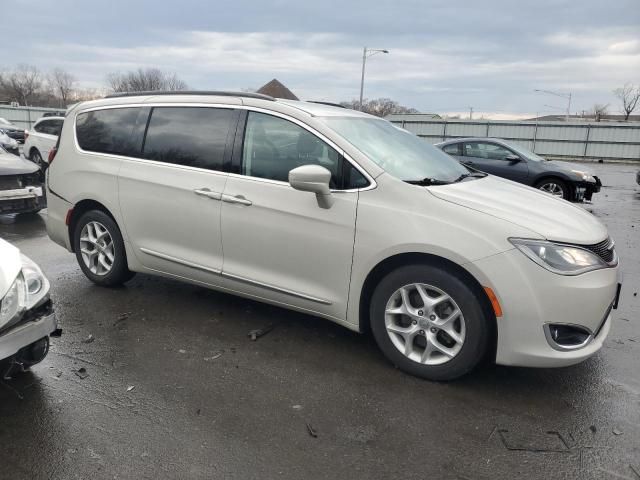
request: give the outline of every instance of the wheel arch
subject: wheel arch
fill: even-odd
[[[469,285],[474,291],[491,323],[492,332],[490,332],[491,343],[488,352],[490,358],[495,359],[497,344],[497,320],[490,300],[481,284],[468,270],[456,263],[446,258],[437,255],[419,252],[407,252],[393,255],[381,260],[369,273],[365,279],[360,293],[359,308],[359,331],[367,334],[370,330],[369,304],[375,288],[383,277],[392,271],[407,265],[423,264],[443,268],[455,275]]]
[[[77,203],[73,208],[71,216],[68,223],[68,233],[71,247],[71,251],[75,253],[75,250],[73,236],[77,223],[84,213],[93,210],[98,210],[103,212],[111,218],[121,231],[122,230],[115,217],[105,205],[97,201],[90,199],[84,199]]]

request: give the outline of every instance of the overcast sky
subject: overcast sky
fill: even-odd
[[[391,51],[368,59],[365,86],[365,97],[389,97],[425,112],[467,112],[471,105],[475,112],[492,112],[492,116],[514,114],[557,113],[567,105],[564,99],[532,92],[535,88],[573,93],[572,113],[591,108],[594,103],[610,103],[612,113],[620,109],[610,90],[627,82],[640,83],[640,0],[510,0],[456,1],[370,0],[278,1],[258,0],[211,1],[61,0],[3,0],[2,42],[4,47],[0,66],[9,67],[18,62],[32,64],[45,71],[58,66],[72,73],[83,87],[104,87],[106,73],[153,66],[176,73],[194,89],[231,89],[256,88],[276,77],[302,99],[337,101],[358,98],[363,45]]]

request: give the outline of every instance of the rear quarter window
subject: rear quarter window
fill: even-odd
[[[80,148],[87,151],[101,153],[127,155],[136,155],[135,146],[132,135],[140,109],[139,107],[129,107],[90,111],[78,114],[76,118],[76,135]]]

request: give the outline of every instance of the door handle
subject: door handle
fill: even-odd
[[[211,199],[217,200],[221,200],[222,194],[217,192],[215,192],[207,188],[201,188],[203,189],[198,189],[194,190],[194,193],[201,196],[204,196]]]
[[[223,194],[222,197],[222,201],[227,203],[238,204],[248,206],[252,205],[252,201],[251,201],[240,195],[236,196],[229,195],[227,194]]]

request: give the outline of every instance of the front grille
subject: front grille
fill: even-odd
[[[38,186],[43,183],[42,174],[40,171],[31,174],[19,175],[8,175],[0,176],[0,190],[10,190],[23,188],[29,186]]]
[[[585,245],[582,247],[589,250],[598,256],[607,263],[613,262],[615,258],[614,243],[611,238],[607,238],[607,239],[599,243],[591,245]]]

